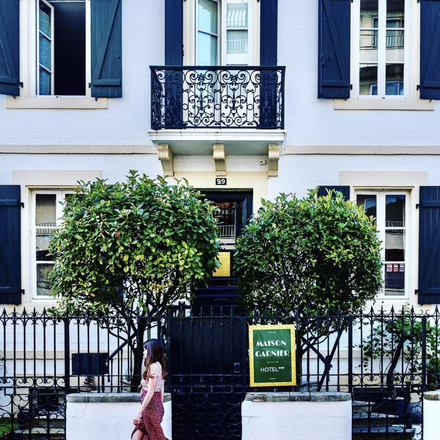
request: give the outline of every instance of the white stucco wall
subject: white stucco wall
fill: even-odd
[[[242,440],[264,440],[268,438],[288,438],[299,440],[351,440],[351,424],[352,412],[350,395],[346,393],[249,393],[242,405]],[[83,440],[89,438],[104,438],[108,440],[118,440],[129,437],[133,428],[132,419],[139,405],[137,394],[87,394],[69,395],[67,399],[66,430],[66,440]],[[166,437],[171,440],[171,405],[170,396],[166,395],[165,414],[162,426]]]
[[[352,407],[349,395],[342,393],[276,393],[272,395],[261,393],[248,394],[242,406],[242,440],[265,440],[269,438],[280,438],[300,440],[351,440]]]
[[[438,440],[439,436],[438,416],[440,412],[440,391],[432,391],[424,394],[423,407],[423,440]]]
[[[104,438],[107,440],[114,440],[129,439],[134,428],[133,419],[140,405],[138,394],[129,395],[123,394],[110,394],[104,395],[68,396],[67,401],[66,424],[66,440],[79,440]],[[162,427],[165,435],[168,439],[172,439],[171,432],[171,402],[167,396],[164,404],[165,412]]]

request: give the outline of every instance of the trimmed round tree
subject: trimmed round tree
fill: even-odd
[[[127,341],[134,353],[140,355],[143,335],[152,317],[161,315],[176,301],[190,299],[194,288],[207,282],[212,272],[218,265],[218,228],[213,213],[214,207],[185,181],[171,184],[159,176],[155,181],[132,170],[125,182],[110,184],[105,180],[98,180],[92,184],[81,182],[75,192],[65,203],[62,224],[56,231],[50,243],[50,250],[55,263],[50,276],[53,291],[60,301],[55,311],[59,314],[69,314],[86,311],[98,311],[113,316],[129,316],[133,313],[146,319],[129,320],[125,330]],[[135,359],[135,373],[141,364],[140,359]],[[138,338],[130,338],[135,333]]]
[[[248,312],[284,316],[313,316],[329,313],[349,314],[357,312],[368,300],[373,300],[382,285],[382,265],[380,255],[381,244],[371,218],[355,203],[344,199],[341,193],[329,193],[323,197],[317,197],[317,190],[310,190],[307,196],[301,199],[293,195],[280,194],[274,201],[263,201],[262,207],[245,228],[237,243],[235,259],[242,294],[241,300]],[[299,328],[299,341],[305,342],[299,349],[300,359],[306,350],[305,333],[309,338],[317,338],[316,321],[312,319],[309,326],[304,325]],[[326,322],[326,332],[336,331],[337,327]]]

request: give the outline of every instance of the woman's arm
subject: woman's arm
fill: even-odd
[[[157,380],[157,377],[150,377],[148,383],[148,389],[147,393],[135,418],[134,419],[134,423],[137,424],[141,417],[143,412],[150,402],[154,394],[154,392]]]

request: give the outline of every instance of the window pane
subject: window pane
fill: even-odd
[[[209,33],[217,34],[218,32],[217,28],[218,24],[217,2],[209,0],[199,0],[198,9],[198,30],[200,30]]]
[[[403,57],[404,37],[404,30],[386,30],[387,61],[403,61]]]
[[[50,238],[56,226],[56,195],[50,195],[36,194],[36,261],[51,261],[51,258],[48,253]]]
[[[248,31],[228,30],[227,33],[227,53],[247,53],[248,49]]]
[[[365,66],[361,66],[360,71],[360,95],[377,95],[377,74],[378,70],[377,65],[367,65]]]
[[[47,5],[42,2],[40,2],[39,19],[39,27],[40,31],[44,33],[46,36],[51,37],[51,29],[50,16],[51,12],[49,7]]]
[[[403,27],[404,8],[405,0],[387,0],[387,27]],[[395,19],[397,18],[402,19],[402,22],[400,23],[396,20]],[[389,20],[392,25],[388,26],[388,22]],[[400,25],[398,26],[391,26],[395,24],[399,24]]]
[[[392,229],[390,230],[386,230],[385,237],[385,261],[405,261],[405,231],[401,229],[397,230]]]
[[[405,195],[386,195],[386,227],[405,227]]]
[[[405,264],[401,263],[396,263],[392,264],[388,263],[389,264],[385,264],[385,296],[395,295],[400,296],[404,295],[405,285]]]
[[[39,89],[40,95],[50,95],[51,93],[51,74],[41,67],[39,69],[40,74],[39,79]]]
[[[44,67],[48,70],[51,70],[51,43],[45,36],[40,34],[39,39],[39,59],[40,65]]]
[[[364,209],[369,217],[373,216],[375,220],[374,219],[374,224],[376,224],[377,212],[377,205],[376,196],[372,195],[357,195],[357,205],[363,205]]]
[[[233,28],[237,29],[238,28],[248,28],[248,6],[247,2],[243,2],[237,3],[232,1],[228,1],[227,6],[227,21],[226,26],[228,29]]]
[[[200,32],[199,31],[198,36],[197,61],[198,65],[207,66],[217,65],[217,37],[207,34]]]
[[[378,14],[378,0],[361,0],[360,5],[360,28],[373,27],[377,27],[377,20],[375,26],[372,19],[377,18]]]
[[[373,29],[367,30],[360,30],[360,62],[377,62],[378,58],[378,53],[377,49],[378,41],[378,31]]]
[[[50,296],[52,293],[50,282],[46,279],[54,266],[51,264],[37,264],[37,296]]]

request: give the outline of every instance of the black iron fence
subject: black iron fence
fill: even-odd
[[[223,129],[227,128],[238,129],[245,128],[284,129],[284,85],[285,67],[215,66],[151,66],[151,124],[153,130],[168,129],[207,128]]]
[[[169,370],[168,388],[176,403],[172,410],[179,412],[179,403],[188,412],[188,395],[194,395],[203,400],[216,395],[229,397],[238,412],[244,393],[256,390],[249,387],[248,325],[295,324],[297,386],[288,390],[342,391],[351,393],[353,398],[353,438],[369,439],[372,432],[384,432],[388,435],[401,433],[401,438],[422,439],[422,396],[425,391],[438,388],[440,366],[440,312],[417,313],[407,308],[396,311],[373,310],[348,316],[318,312],[303,316],[292,314],[281,316],[246,316],[233,307],[196,311],[182,306],[173,310],[166,316],[145,317],[138,315],[120,317],[88,314],[59,318],[47,312],[3,312],[0,316],[0,438],[11,439],[39,438],[65,439],[65,395],[77,392],[127,392],[137,389],[142,367],[142,350],[140,342],[152,337],[160,337],[166,344]],[[265,391],[286,391],[279,386]],[[176,416],[176,422],[188,418]],[[233,420],[241,420],[236,413]]]

